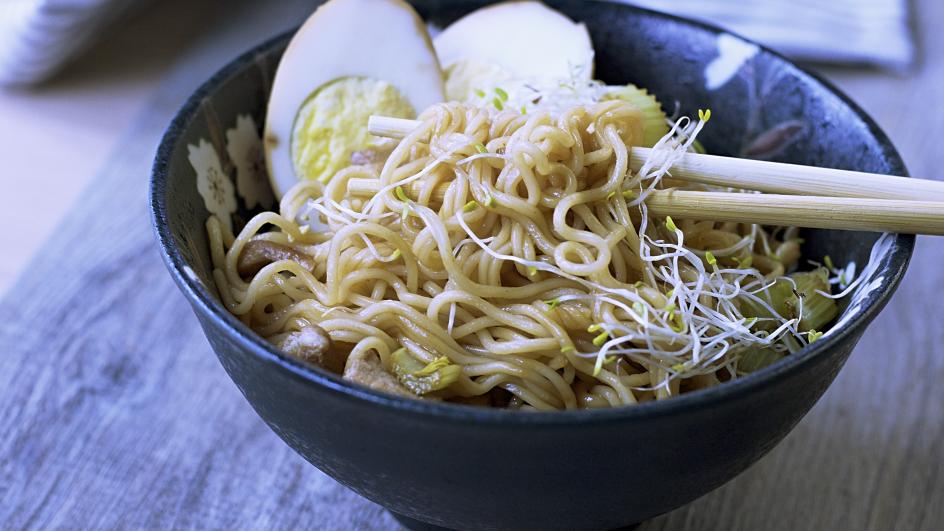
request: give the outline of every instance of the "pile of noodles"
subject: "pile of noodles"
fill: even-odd
[[[661,399],[737,377],[740,355],[755,348],[787,353],[806,343],[796,321],[777,314],[762,293],[797,262],[800,248],[794,229],[767,230],[756,225],[658,219],[648,215],[644,199],[654,188],[703,189],[707,187],[672,180],[667,169],[691,146],[707,115],[697,121],[679,120],[638,172],[629,170],[629,151],[643,133],[638,109],[619,100],[572,106],[559,114],[510,112],[452,103],[436,105],[421,114],[421,126],[373,163],[347,167],[326,183],[301,182],[282,199],[278,212],[259,213],[234,237],[212,216],[208,222],[216,284],[228,309],[261,335],[290,352],[303,355],[306,334],[316,324],[330,336],[329,353],[313,360],[351,379],[385,391],[467,403],[545,410],[611,406]],[[236,265],[245,246],[251,239],[271,241],[295,250],[295,256],[271,262],[249,278],[241,277]]]

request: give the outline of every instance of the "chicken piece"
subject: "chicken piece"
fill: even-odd
[[[384,369],[377,354],[369,350],[355,350],[348,358],[343,371],[344,378],[376,390],[400,396],[415,397],[416,395],[398,381],[397,377]]]
[[[339,374],[344,366],[343,354],[331,351],[331,339],[325,331],[318,325],[309,325],[296,332],[291,332],[285,335],[279,343],[279,348],[288,354],[297,358],[319,366]]]
[[[250,277],[254,275],[265,266],[273,262],[283,260],[291,260],[296,262],[304,268],[310,271],[315,270],[315,262],[311,257],[288,246],[265,240],[251,240],[245,246],[237,261],[237,272],[243,277]]]

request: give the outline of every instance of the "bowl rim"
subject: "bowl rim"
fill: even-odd
[[[914,248],[915,236],[900,234],[894,235],[883,269],[883,289],[873,291],[864,301],[859,312],[833,333],[761,370],[714,387],[693,391],[662,401],[653,401],[627,406],[594,409],[545,412],[519,411],[400,397],[377,391],[348,381],[333,373],[284,354],[228,312],[219,300],[195,276],[184,273],[189,265],[176,245],[167,220],[166,190],[170,158],[176,143],[194,118],[205,98],[252,61],[284,45],[294,33],[293,29],[266,40],[238,56],[221,68],[191,94],[176,114],[163,135],[154,160],[149,185],[149,210],[152,226],[158,241],[162,260],[176,283],[196,311],[212,319],[234,341],[257,357],[285,371],[302,384],[314,384],[340,398],[380,407],[392,413],[436,418],[440,421],[477,423],[508,427],[586,424],[678,415],[714,406],[763,389],[773,380],[787,377],[826,357],[830,351],[851,340],[874,319],[894,293],[907,270]],[[909,176],[905,165],[893,143],[869,115],[842,91],[820,76],[797,65],[779,53],[738,34],[710,24],[635,6],[593,0],[602,7],[630,11],[716,34],[729,34],[758,46],[759,53],[783,62],[836,97],[852,111],[883,150],[883,156],[902,176]]]

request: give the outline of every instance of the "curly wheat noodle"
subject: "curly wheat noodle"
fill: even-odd
[[[668,169],[691,146],[704,121],[678,120],[639,172],[629,172],[629,147],[642,136],[640,113],[628,103],[611,101],[568,108],[559,114],[500,112],[453,103],[436,105],[421,114],[422,125],[394,148],[382,165],[350,166],[326,183],[301,182],[283,197],[278,211],[255,215],[235,237],[212,216],[207,223],[215,280],[225,307],[276,345],[313,323],[327,331],[337,355],[375,355],[386,372],[396,374],[394,351],[400,350],[423,366],[442,358],[462,368],[457,380],[424,396],[454,401],[511,399],[509,406],[540,410],[614,406],[661,398],[735,377],[738,354],[750,346],[783,345],[788,337],[802,340],[794,320],[782,319],[759,295],[776,277],[753,268],[705,267],[706,250],[720,257],[753,256],[759,261],[782,244],[759,226],[684,221],[677,226],[649,217],[644,197],[671,179]],[[312,258],[313,271],[291,260],[273,261],[246,280],[236,270],[241,252],[253,238],[289,246]],[[776,328],[760,331],[738,309],[745,299],[767,309]],[[354,197],[347,189],[353,179],[375,179],[379,192],[372,197]],[[793,267],[799,254],[785,249],[785,261],[775,274]],[[438,186],[447,186],[441,200],[434,193]]]

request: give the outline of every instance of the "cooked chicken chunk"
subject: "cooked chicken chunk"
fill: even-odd
[[[314,270],[315,264],[311,257],[287,246],[265,240],[250,240],[245,246],[237,262],[237,272],[244,277],[249,277],[255,274],[266,265],[279,260],[291,260],[297,262],[304,268],[310,271]]]
[[[395,376],[384,369],[378,356],[372,351],[353,352],[348,358],[343,373],[344,378],[361,384],[376,390],[402,396],[416,397],[413,393],[399,382]]]

